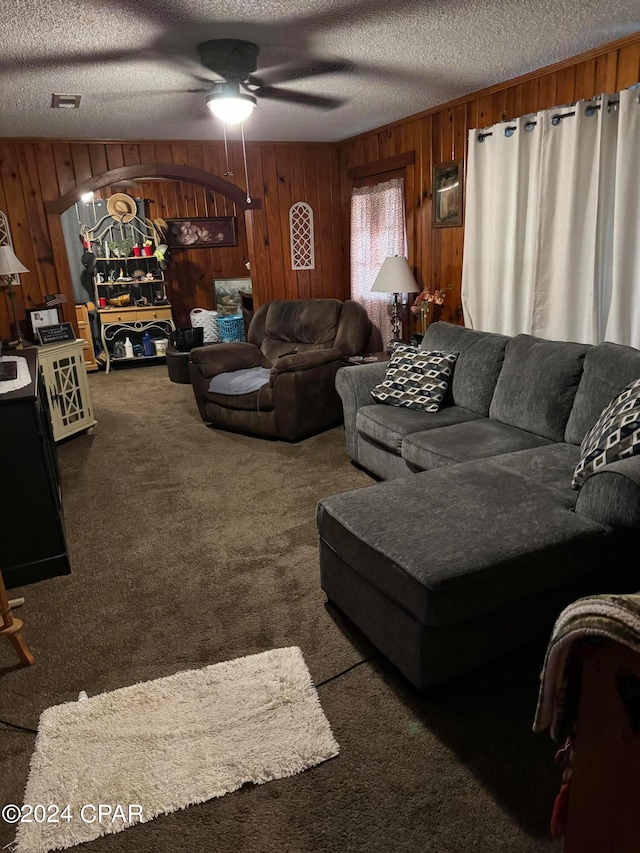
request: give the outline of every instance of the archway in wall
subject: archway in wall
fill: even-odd
[[[256,268],[255,264],[253,230],[253,211],[262,208],[262,199],[247,199],[246,195],[240,188],[221,177],[197,168],[182,165],[155,163],[119,167],[91,177],[71,189],[57,199],[45,203],[54,259],[59,275],[61,290],[67,297],[72,307],[74,303],[72,284],[62,225],[61,216],[67,209],[80,200],[83,195],[126,180],[143,180],[151,178],[191,182],[226,196],[244,213],[247,239],[247,247],[253,280]],[[76,325],[75,314],[64,318]],[[256,303],[260,303],[260,295],[256,292]]]
[[[55,200],[44,203],[48,215],[60,214],[80,199],[82,195],[125,180],[153,178],[161,178],[186,181],[206,187],[227,196],[240,208],[246,211],[262,208],[261,199],[249,199],[239,187],[214,174],[193,167],[173,164],[136,164],[107,171],[86,180]]]

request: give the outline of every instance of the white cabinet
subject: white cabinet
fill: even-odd
[[[38,348],[38,355],[48,399],[54,439],[58,441],[82,430],[91,430],[96,423],[93,411],[84,361],[83,348],[84,341],[82,339],[68,342],[44,345]]]

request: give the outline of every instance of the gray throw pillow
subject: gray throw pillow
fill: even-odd
[[[395,344],[383,382],[374,387],[371,393],[375,400],[385,404],[430,412],[438,412],[448,387],[458,353],[449,353],[421,350],[414,346],[403,344]]]
[[[577,490],[586,478],[603,466],[615,461],[640,454],[640,378],[631,383],[612,401],[607,405],[593,427],[585,436],[581,445],[581,458],[574,472],[572,487]]]

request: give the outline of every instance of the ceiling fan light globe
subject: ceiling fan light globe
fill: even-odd
[[[211,95],[207,98],[207,105],[213,115],[228,124],[237,124],[245,121],[252,113],[256,105],[256,100],[252,95],[238,94],[230,95],[226,93],[222,92]]]

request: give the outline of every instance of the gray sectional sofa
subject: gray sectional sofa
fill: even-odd
[[[635,591],[640,585],[637,553],[640,545],[640,456],[609,464],[587,478],[578,492],[571,488],[572,473],[580,455],[580,443],[606,406],[629,382],[640,377],[640,351],[608,343],[596,346],[548,341],[525,335],[508,338],[440,322],[431,325],[422,344],[425,349],[459,353],[447,397],[437,414],[374,403],[370,391],[385,376],[385,363],[341,368],[335,382],[343,402],[347,450],[352,459],[385,482],[325,498],[318,506],[321,582],[325,593],[416,686],[423,689],[467,671],[550,632],[556,617],[569,602],[592,592]]]

